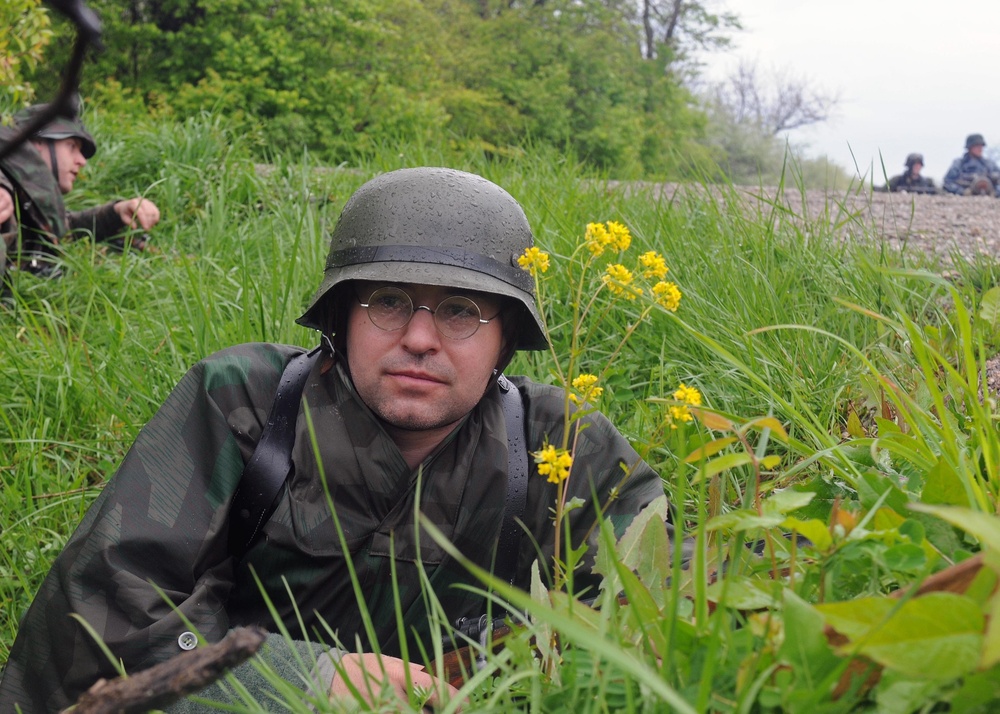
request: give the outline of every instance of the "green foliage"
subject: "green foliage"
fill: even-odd
[[[275,153],[266,172],[252,163],[258,137],[235,119],[205,113],[179,120],[128,114],[134,97],[113,91],[88,104],[86,119],[102,145],[70,199],[79,207],[113,193],[144,193],[159,204],[165,217],[151,237],[159,252],[113,256],[83,240],[66,246],[66,277],[56,283],[17,274],[14,303],[0,307],[0,478],[0,603],[0,661],[49,564],[144,424],[187,368],[202,356],[233,343],[260,340],[312,345],[316,336],[293,324],[321,275],[327,234],[343,203],[369,175],[398,166],[444,164],[482,173],[522,201],[542,249],[564,266],[592,223],[620,222],[631,230],[631,253],[660,253],[683,296],[677,313],[626,300],[606,310],[598,283],[579,291],[571,271],[549,269],[544,314],[552,330],[554,353],[518,354],[510,371],[561,384],[580,371],[606,375],[600,406],[663,478],[673,520],[695,554],[686,568],[658,524],[667,502],[656,503],[617,540],[609,523],[602,526],[598,569],[606,581],[595,611],[537,584],[530,594],[495,588],[533,617],[463,688],[463,710],[784,712],[911,711],[939,706],[972,713],[997,708],[1000,605],[996,596],[1000,445],[993,393],[980,394],[985,364],[998,345],[994,263],[957,264],[953,282],[937,277],[937,266],[883,249],[864,211],[851,213],[833,196],[821,216],[807,213],[800,191],[788,186],[755,202],[731,187],[628,185],[585,179],[583,169],[544,146],[522,158],[448,151],[431,142],[386,143],[360,171],[316,166],[312,153]],[[966,591],[944,595],[897,595],[945,565],[980,556],[985,566]],[[603,319],[572,338],[573,314],[593,299]],[[698,388],[703,404],[682,404],[674,392],[681,383]],[[871,241],[840,241],[844,226]],[[563,552],[570,578],[576,553],[569,544]],[[877,684],[850,674],[878,670]]]
[[[135,116],[136,105],[145,105],[152,115],[196,116],[206,110],[222,114],[257,141],[252,149],[258,157],[306,148],[333,164],[369,160],[389,144],[417,143],[481,151],[493,156],[512,156],[541,144],[576,157],[593,171],[629,178],[677,176],[707,158],[697,143],[706,120],[671,68],[669,56],[646,60],[641,54],[632,10],[598,1],[530,3],[484,12],[481,5],[463,0],[354,0],[334,4],[313,0],[293,0],[276,4],[259,0],[182,0],[160,3],[97,0],[92,4],[104,22],[106,51],[95,55],[85,68],[84,97]],[[55,91],[57,79],[50,66],[64,64],[69,42],[58,42],[46,64],[31,75],[46,95]],[[72,30],[64,20],[56,25],[60,37],[68,39]]]
[[[42,62],[45,48],[51,37],[49,16],[38,0],[6,0],[0,7],[0,27],[6,28],[0,36],[0,117],[7,118],[23,105],[31,101],[34,95],[34,89],[25,76]]]

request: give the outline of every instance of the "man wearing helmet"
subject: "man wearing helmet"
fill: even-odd
[[[919,153],[911,153],[906,157],[905,166],[907,170],[904,174],[898,175],[891,178],[888,184],[888,190],[892,192],[902,192],[926,194],[936,194],[937,190],[932,179],[922,176],[921,172],[924,165],[923,155]]]
[[[986,195],[1000,197],[1000,167],[993,161],[983,156],[985,141],[981,134],[970,134],[965,141],[966,152],[962,157],[955,160],[944,177],[943,188],[950,193],[960,195]]]
[[[509,581],[527,590],[538,554],[543,578],[551,571],[555,537],[551,513],[558,487],[534,472],[518,485],[514,465],[528,453],[561,442],[565,427],[576,431],[574,471],[566,483],[567,498],[584,504],[569,512],[570,548],[584,545],[587,555],[574,577],[574,588],[593,588],[598,518],[610,518],[619,533],[640,509],[664,493],[660,479],[605,417],[595,411],[566,427],[562,389],[501,375],[515,351],[545,349],[548,343],[534,299],[534,281],[516,262],[534,240],[522,208],[504,189],[478,176],[440,167],[396,170],[367,182],[348,200],[334,229],[323,281],[299,322],[322,335],[295,408],[291,469],[269,515],[243,556],[232,544],[233,526],[251,516],[237,504],[247,462],[252,462],[286,365],[302,357],[302,348],[260,343],[230,347],[194,365],[140,434],[122,464],[60,555],[24,619],[0,687],[0,713],[60,711],[98,678],[115,676],[114,668],[71,614],[86,620],[130,673],[146,668],[193,646],[192,627],[212,642],[237,625],[260,624],[274,634],[287,627],[293,641],[273,634],[261,655],[291,682],[300,682],[294,662],[313,662],[311,687],[341,697],[368,676],[402,694],[406,682],[429,688],[435,681],[420,667],[398,659],[405,644],[413,658],[434,638],[425,590],[429,586],[449,620],[482,614],[487,603],[467,586],[480,584],[415,521],[419,511],[468,559],[487,570],[510,557]],[[239,680],[263,702],[272,691],[249,662],[234,670]],[[526,537],[509,539],[504,530],[516,499]],[[524,406],[516,419],[509,420],[509,396]],[[201,696],[227,701],[218,686]],[[185,700],[170,711],[195,711],[195,704]],[[177,611],[164,604],[161,592],[169,593]]]
[[[125,241],[117,236],[130,227],[148,230],[159,221],[159,210],[153,202],[142,198],[112,201],[102,206],[77,212],[67,212],[62,197],[72,189],[79,173],[96,151],[96,142],[76,115],[69,117],[58,117],[38,130],[32,138],[0,162],[0,233],[3,237],[0,248],[0,275],[11,265],[42,276],[56,277],[61,273],[53,260],[60,242],[80,232],[89,232],[98,240],[106,241],[120,248]],[[17,113],[14,127],[0,127],[0,145],[5,145],[27,124],[46,109],[46,105],[35,105]],[[131,245],[140,250],[145,247],[145,240],[135,238]]]

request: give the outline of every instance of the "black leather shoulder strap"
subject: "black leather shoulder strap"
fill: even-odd
[[[263,431],[253,454],[243,472],[230,508],[229,551],[237,560],[241,559],[259,537],[261,528],[271,516],[277,502],[277,497],[291,470],[291,456],[295,438],[295,428],[304,385],[322,350],[318,347],[293,358],[285,367]]]
[[[523,529],[518,523],[523,517],[526,505],[528,472],[528,458],[523,400],[517,387],[501,374],[497,380],[501,393],[501,403],[504,415],[508,442],[508,481],[505,505],[494,569],[495,576],[513,584],[516,574],[517,558]]]

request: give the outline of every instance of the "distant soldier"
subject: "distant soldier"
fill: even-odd
[[[944,179],[943,188],[950,193],[961,195],[987,195],[1000,197],[1000,167],[993,161],[983,157],[985,141],[981,134],[971,134],[966,139],[964,156],[953,162]]]
[[[98,207],[76,212],[66,211],[63,198],[72,188],[79,173],[96,151],[96,142],[74,111],[73,117],[58,117],[36,132],[33,137],[0,162],[0,276],[13,267],[47,277],[59,277],[61,271],[54,259],[58,254],[58,244],[88,231],[97,240],[104,241],[119,249],[125,247],[123,233],[132,228],[151,229],[159,220],[161,212],[153,202],[140,197],[113,201]],[[29,123],[46,109],[46,105],[33,105],[15,115],[15,127],[0,127],[0,146],[5,146]],[[142,251],[145,247],[145,238],[132,238],[132,247]]]
[[[922,176],[921,172],[924,165],[924,156],[919,153],[911,153],[906,157],[905,166],[907,170],[904,174],[898,175],[891,178],[888,185],[888,190],[892,192],[902,192],[926,194],[934,194],[939,193],[932,179]]]

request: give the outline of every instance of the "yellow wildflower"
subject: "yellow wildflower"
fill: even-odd
[[[568,478],[573,459],[566,449],[557,449],[551,445],[547,445],[540,451],[531,453],[538,467],[539,474],[547,477],[548,482],[558,484]]]
[[[595,258],[602,255],[606,247],[610,245],[612,241],[612,237],[603,223],[589,223],[586,228],[585,239],[587,247]]]
[[[572,386],[579,394],[570,394],[569,399],[574,403],[578,405],[586,401],[592,401],[598,399],[603,393],[603,387],[595,386],[598,380],[597,376],[590,374],[581,374],[572,381]]]
[[[643,272],[643,276],[647,278],[656,278],[662,280],[666,275],[669,270],[663,257],[655,251],[649,251],[639,256],[640,265],[644,268]]]
[[[653,286],[652,292],[658,304],[670,311],[675,312],[678,308],[682,294],[678,287],[675,283],[661,281]]]
[[[536,276],[538,272],[546,272],[549,266],[549,255],[543,252],[538,248],[533,246],[525,250],[524,254],[517,259],[521,268],[529,271],[532,276]]]
[[[637,296],[642,294],[642,290],[631,285],[634,278],[632,272],[620,264],[609,264],[606,269],[606,274],[601,278],[612,293],[616,295],[623,296],[629,300],[634,300]]]
[[[695,388],[686,386],[682,382],[679,387],[673,394],[674,399],[682,403],[678,405],[671,406],[669,409],[671,420],[671,428],[677,429],[677,422],[691,422],[693,418],[688,406],[699,406],[702,402],[702,398],[700,392]]]
[[[698,406],[702,404],[702,397],[699,391],[693,387],[687,387],[684,383],[680,383],[679,388],[672,394],[675,400],[691,405]]]
[[[613,221],[607,221],[607,227],[610,238],[610,242],[620,251],[624,251],[628,249],[631,243],[631,236],[628,228],[619,222]]]

